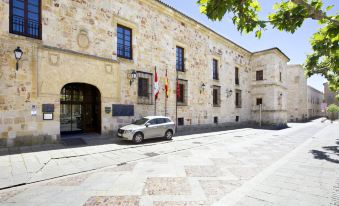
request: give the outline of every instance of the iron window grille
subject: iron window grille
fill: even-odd
[[[220,86],[213,86],[213,106],[215,107],[219,107],[221,106],[220,91],[220,89],[221,91]]]
[[[256,105],[262,105],[262,101],[263,103],[262,98],[257,98],[256,101]]]
[[[118,25],[117,28],[117,56],[122,58],[131,59],[132,59],[132,29],[129,28],[121,25]]]
[[[213,59],[213,79],[215,80],[219,80],[218,65],[218,61],[215,59]]]
[[[9,27],[10,33],[37,39],[41,39],[42,37],[41,11],[41,0],[10,0],[10,20]]]
[[[239,68],[237,67],[235,67],[235,84],[238,85],[239,85],[240,81],[239,83]]]
[[[184,124],[184,118],[178,118],[178,126],[183,126]]]
[[[144,72],[137,72],[138,76],[138,96],[137,103],[140,104],[149,104],[149,105],[153,104],[153,87],[152,82],[153,78],[153,74]]]
[[[236,108],[241,108],[242,101],[241,100],[241,90],[236,90],[235,93],[235,104]]]
[[[187,92],[188,86],[188,81],[186,80],[178,79],[178,83],[180,88],[180,96],[177,97],[177,105],[180,106],[186,106],[189,104],[187,103],[188,97],[188,90]]]
[[[176,70],[179,71],[183,72],[185,71],[184,56],[184,48],[177,46],[176,49]]]
[[[263,70],[258,70],[260,71],[256,71],[256,81],[260,81],[263,80]]]

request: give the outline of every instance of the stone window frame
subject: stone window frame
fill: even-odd
[[[185,48],[182,47],[177,45],[176,48],[176,70],[180,72],[185,72]],[[181,56],[179,56],[178,50],[179,52],[181,49]]]
[[[38,4],[39,5],[29,4],[28,0],[23,0],[23,9],[15,6],[13,3],[13,0],[9,0],[9,32],[13,34],[19,35],[27,37],[41,40],[42,38],[42,17],[41,19],[42,11],[42,1],[38,0]],[[24,17],[19,16],[14,14],[13,9],[15,8],[18,10],[23,10],[24,14]],[[33,13],[39,16],[37,21],[33,19],[28,18],[28,13]],[[32,6],[38,7],[38,13],[32,12],[34,11],[29,11],[29,5]],[[18,31],[13,27],[15,23],[19,27],[24,27],[18,30],[22,30],[23,31]],[[31,34],[28,32],[33,30],[31,29],[36,30],[38,31],[33,33],[35,34]],[[30,27],[28,26],[32,24],[36,26]],[[13,19],[16,15],[17,19]],[[20,19],[21,17],[21,21],[20,23]]]
[[[132,28],[130,28],[126,26],[119,23],[118,22],[116,29],[117,27],[117,57],[123,58],[126,59],[133,60],[133,32]],[[125,54],[119,54],[119,29],[120,27],[123,31],[123,44],[122,42],[123,48],[125,48],[126,47],[125,42],[128,40],[129,40],[129,48],[128,55],[126,55],[126,50],[124,49],[123,50],[122,52]],[[129,31],[130,32],[130,36],[129,39],[127,39],[125,37],[125,31]]]
[[[219,64],[219,60],[215,58],[213,58],[212,61],[212,66],[213,80],[219,80],[219,66],[220,68]]]
[[[213,103],[213,107],[220,107],[221,105],[221,87],[216,85],[213,85],[212,88],[212,95]]]
[[[235,85],[240,85],[240,76],[239,78],[240,74],[240,67],[239,66],[235,66],[234,69],[234,76],[235,80],[234,78],[235,82]]]
[[[264,70],[257,70],[256,73],[256,81],[263,81],[264,79]]]
[[[151,73],[141,71],[137,71],[137,73],[138,81],[137,79],[138,85],[138,91],[137,96],[138,94],[137,102],[138,104],[153,105],[153,74]],[[139,79],[148,79],[148,89],[147,87],[148,94],[146,95],[138,95],[140,94],[139,91],[140,87],[139,89],[140,84],[139,83]]]
[[[235,92],[235,104],[236,108],[241,108],[242,106],[242,100],[241,95],[242,91],[238,89],[236,89]]]
[[[178,83],[180,87],[180,99],[177,98],[177,105],[180,106],[187,106],[188,104],[188,80],[180,79],[178,79]]]
[[[174,67],[176,71],[185,75],[185,73],[189,70],[188,65],[187,57],[189,52],[189,48],[184,42],[179,39],[174,39],[172,46],[173,46],[174,54],[173,54],[175,58],[174,65]],[[183,71],[179,70],[177,70],[177,61],[176,48],[179,47],[184,49],[184,53],[183,60],[184,69]]]

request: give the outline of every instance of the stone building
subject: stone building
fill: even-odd
[[[287,75],[290,77],[286,80],[288,81],[287,85],[288,91],[288,121],[303,121],[307,119],[308,110],[307,109],[307,79],[304,72],[302,65],[288,65],[287,70]]]
[[[324,100],[324,93],[310,86],[307,86],[307,96],[308,102],[307,106],[308,112],[308,118],[314,118],[322,116],[324,116],[324,112],[322,112],[321,104],[322,104]]]
[[[65,133],[94,132],[102,134],[110,134],[120,126],[144,115],[155,115],[155,105],[153,93],[154,71],[156,66],[160,84],[160,92],[156,110],[156,115],[167,115],[175,120],[176,108],[176,101],[178,106],[178,125],[212,124],[217,123],[231,124],[257,121],[259,117],[259,104],[262,104],[262,118],[267,123],[276,124],[287,123],[287,63],[290,59],[277,48],[252,53],[160,1],[152,0],[107,0],[95,1],[83,0],[79,1],[71,0],[22,0],[1,0],[0,5],[0,144],[10,146],[16,145],[55,142]],[[167,100],[163,91],[166,72],[169,80],[170,95]],[[23,52],[22,58],[18,61],[18,71],[13,52],[18,46]],[[181,94],[176,98],[177,74]]]
[[[336,100],[336,95],[338,95],[339,93],[339,91],[335,92],[334,92],[330,90],[327,82],[323,84],[324,86],[324,104],[325,102],[327,106],[328,106],[332,104],[337,104],[335,105],[339,106],[339,101],[337,98]]]

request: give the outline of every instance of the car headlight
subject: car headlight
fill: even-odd
[[[126,134],[133,133],[135,131],[133,130],[125,130],[124,134],[125,133]]]

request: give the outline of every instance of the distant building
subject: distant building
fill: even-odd
[[[324,101],[327,105],[327,106],[331,104],[337,104],[335,105],[339,106],[339,100],[338,100],[334,97],[339,94],[339,91],[335,92],[331,91],[328,86],[328,83],[327,82],[323,84],[324,86]]]
[[[308,118],[307,101],[307,79],[304,73],[304,69],[303,69],[302,65],[296,64],[298,65],[288,65],[287,69],[287,73],[289,78],[287,78],[288,100],[287,106],[288,110],[288,121],[302,121],[307,119]]]
[[[324,98],[324,93],[310,86],[307,86],[307,96],[308,102],[307,106],[308,112],[308,118],[314,118],[322,116],[326,115],[322,112],[321,107],[322,102],[323,104]]]

